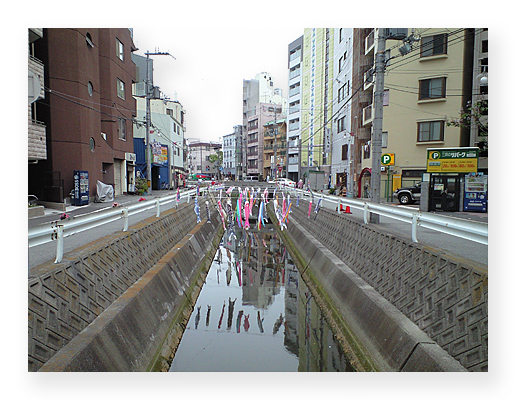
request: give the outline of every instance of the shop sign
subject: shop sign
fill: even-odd
[[[478,164],[478,156],[479,148],[466,148],[453,148],[427,149],[427,172],[434,173],[462,173],[477,172]]]

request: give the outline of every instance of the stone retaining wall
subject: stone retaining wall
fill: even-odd
[[[308,216],[308,202],[300,200],[300,207],[292,207],[292,217],[343,262],[347,266],[415,324],[441,347],[470,371],[488,371],[488,276],[487,267],[464,259],[455,259],[436,250],[383,232],[370,225],[361,224],[349,219],[345,215],[321,208],[316,215],[313,208],[310,220]],[[297,248],[304,249],[303,243],[298,239]]]
[[[194,202],[161,213],[159,218],[153,217],[130,227],[127,232],[120,232],[107,236],[65,255],[62,262],[58,264],[50,262],[31,269],[28,282],[28,371],[36,371],[56,353],[85,328],[163,257],[173,246],[181,241],[196,225],[196,216],[193,210]],[[217,211],[212,203],[211,215],[217,219]]]
[[[200,223],[165,255],[96,319],[81,332],[69,343],[55,354],[40,370],[46,372],[61,372],[65,371],[82,372],[121,372],[159,370],[168,370],[170,357],[178,345],[186,323],[194,307],[197,294],[201,288],[222,234],[222,225],[217,216],[210,225],[204,221]]]

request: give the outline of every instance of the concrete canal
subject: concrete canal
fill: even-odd
[[[260,230],[244,230],[226,231],[211,266],[170,368],[169,372],[190,372],[194,371],[217,372],[238,372],[261,371],[265,372],[316,371],[353,371],[349,361],[337,342],[333,333],[300,275],[285,246],[271,224]]]

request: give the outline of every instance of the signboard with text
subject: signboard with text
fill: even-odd
[[[465,148],[451,148],[427,149],[427,172],[434,173],[462,173],[477,172],[478,166],[478,156],[479,148],[463,147]]]

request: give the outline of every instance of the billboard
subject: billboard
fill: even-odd
[[[477,172],[478,166],[478,158],[479,148],[475,147],[459,147],[457,148],[449,148],[427,149],[427,172],[432,173],[464,173]]]

